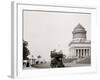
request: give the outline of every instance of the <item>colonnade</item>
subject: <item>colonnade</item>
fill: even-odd
[[[75,49],[76,55],[76,56],[80,58],[81,57],[82,57],[90,56],[90,49]]]

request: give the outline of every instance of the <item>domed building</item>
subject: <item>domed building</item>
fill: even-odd
[[[74,29],[72,32],[73,36],[73,38],[71,42],[69,44],[70,49],[69,47],[70,56],[72,57],[76,57],[80,58],[87,57],[91,55],[91,41],[89,40],[87,40],[86,32],[87,34],[87,32],[84,27],[80,24],[78,24]]]

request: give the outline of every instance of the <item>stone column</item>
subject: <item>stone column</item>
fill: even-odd
[[[83,55],[85,58],[85,49],[83,49]]]
[[[89,56],[91,56],[91,48],[89,48]]]
[[[80,48],[79,50],[79,59],[80,57]]]
[[[86,55],[86,48],[85,50],[85,57]]]
[[[76,57],[77,55],[77,48],[76,50]]]
[[[78,50],[78,59],[79,57],[79,48]]]
[[[82,50],[82,58],[83,56],[83,48]]]
[[[80,51],[79,55],[80,55],[81,58],[81,49],[79,49]]]
[[[89,49],[88,50],[88,56],[90,56]]]
[[[85,52],[83,48],[83,58],[85,56]]]
[[[81,57],[83,57],[83,49],[81,49]]]
[[[80,57],[82,57],[82,49],[80,49]]]
[[[86,56],[88,56],[88,52],[86,48]]]
[[[77,49],[77,57],[79,57],[79,49]]]

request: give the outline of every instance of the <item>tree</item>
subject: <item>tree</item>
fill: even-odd
[[[39,55],[37,56],[38,60],[38,65],[40,62],[40,58],[43,58]]]
[[[36,57],[38,58],[38,59],[42,57],[40,55]]]
[[[27,57],[30,53],[27,47],[28,46],[28,42],[23,40],[23,60],[28,60],[30,58]]]

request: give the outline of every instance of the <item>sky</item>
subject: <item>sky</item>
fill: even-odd
[[[73,37],[72,32],[73,30],[79,23],[86,29],[87,33],[87,39],[90,40],[91,40],[91,16],[90,14],[76,13],[68,13],[52,12],[35,11],[24,11],[24,12],[23,16],[24,14],[23,20],[24,18],[23,25],[23,34],[24,32],[23,36],[25,41],[28,41],[28,48],[30,52],[30,54],[33,54],[35,59],[38,55],[41,55],[43,59],[48,60],[50,60],[50,51],[53,51],[51,50],[56,49],[58,51],[62,50],[65,55],[68,56],[69,54],[69,48],[68,44],[72,41],[72,35]]]

